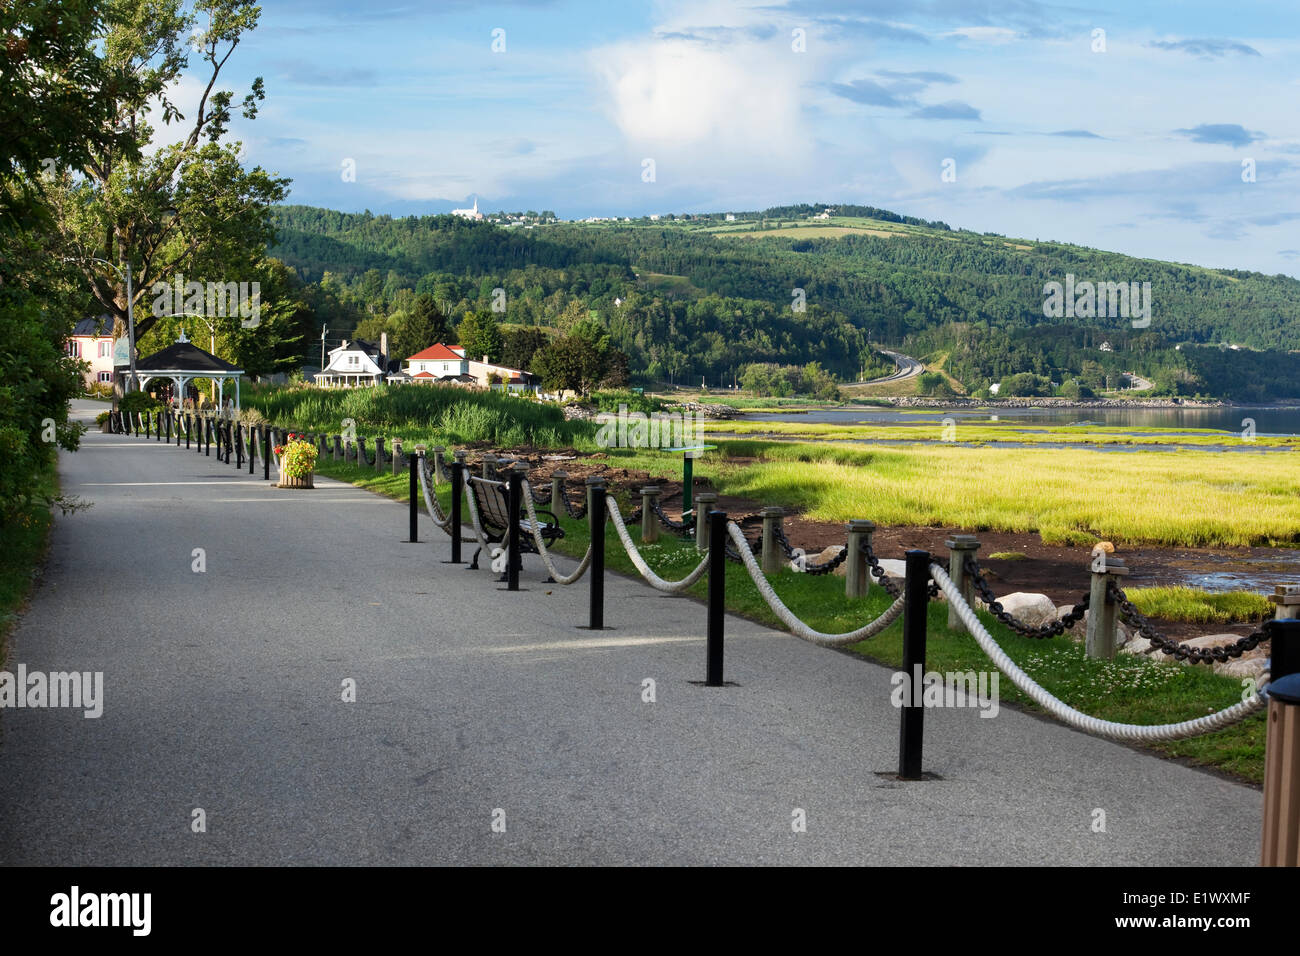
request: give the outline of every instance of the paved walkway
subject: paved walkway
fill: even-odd
[[[975,709],[928,712],[925,766],[943,779],[905,785],[878,774],[895,769],[899,714],[888,704],[890,670],[735,618],[727,619],[727,675],[738,687],[704,689],[703,606],[612,575],[607,586],[607,631],[585,632],[586,586],[543,586],[537,558],[525,558],[525,593],[504,594],[492,574],[443,565],[448,540],[424,519],[420,546],[405,545],[405,506],[323,479],[314,493],[276,490],[212,459],[152,441],[93,433],[62,464],[64,491],[96,502],[91,510],[57,521],[47,573],[12,641],[8,669],[103,671],[105,702],[99,720],[66,710],[0,711],[0,862],[8,864],[763,864],[1253,864],[1257,861],[1261,798],[1257,791],[1009,710],[982,720]],[[1093,808],[1106,810],[1107,833],[1092,833]],[[656,680],[657,703],[641,702],[644,678]],[[357,703],[341,701],[344,680],[356,680]],[[807,833],[792,832],[794,809],[806,811]],[[195,808],[206,814],[207,833],[190,830]],[[192,571],[194,548],[205,549],[206,573]],[[496,809],[504,810],[506,833],[491,830]]]

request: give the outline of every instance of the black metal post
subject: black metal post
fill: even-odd
[[[451,467],[451,494],[450,511],[451,563],[458,564],[462,563],[461,546],[461,531],[462,527],[461,508],[464,476],[462,463],[456,460]]]
[[[905,599],[903,617],[903,669],[908,678],[905,684],[911,691],[901,707],[900,733],[899,778],[917,781],[922,778],[922,764],[924,708],[921,702],[926,661],[926,637],[930,554],[923,550],[908,550],[905,557]]]
[[[417,497],[419,493],[417,471],[420,462],[418,456],[412,456],[409,461],[409,531],[407,543],[418,543],[418,512]]]
[[[247,446],[248,466],[248,473],[251,477],[254,473],[254,467],[256,452],[256,425],[250,424],[248,431],[248,442]]]
[[[185,436],[185,448],[189,451],[191,440],[191,434],[192,418],[187,412],[184,416]]]
[[[1270,636],[1270,680],[1275,681],[1281,678],[1300,671],[1300,620],[1289,618],[1264,622],[1263,628]]]
[[[590,579],[589,602],[589,630],[603,630],[606,508],[606,487],[600,483],[590,484],[589,516],[592,556],[588,574]]]
[[[507,479],[508,497],[508,515],[509,525],[507,537],[506,591],[519,591],[519,575],[522,563],[520,552],[520,518],[522,483],[522,475],[517,469],[511,468]]]
[[[156,441],[161,442],[163,426],[162,422],[163,418],[163,412],[160,410],[155,416],[155,423]]]
[[[151,431],[151,415],[148,411],[144,412],[145,434],[146,439],[152,438]]]
[[[262,445],[263,463],[263,476],[264,480],[270,480],[271,440],[270,427],[267,423],[260,426],[263,441]]]
[[[234,423],[232,426],[235,436],[236,464],[237,470],[242,470],[244,451],[244,439],[242,426]]]
[[[701,509],[696,508],[697,520],[708,520],[709,548],[706,686],[714,687],[723,686],[724,661],[725,593],[727,512],[716,510],[707,511],[707,516],[701,515]]]
[[[172,414],[170,410],[164,413],[166,429],[166,439],[168,444],[171,444],[172,432]]]

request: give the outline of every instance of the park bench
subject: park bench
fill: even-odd
[[[503,482],[476,477],[470,477],[484,538],[492,545],[505,542],[509,527],[509,511],[508,486]],[[548,548],[555,540],[564,537],[564,531],[555,515],[550,511],[535,509],[538,520],[538,533]],[[533,534],[532,520],[527,516],[526,507],[521,504],[521,512],[519,520],[519,539],[521,552],[538,553]],[[475,551],[470,567],[477,570],[481,547]],[[512,560],[519,560],[517,555]]]

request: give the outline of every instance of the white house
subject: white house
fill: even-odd
[[[344,340],[342,344],[328,352],[329,359],[325,368],[314,376],[317,385],[331,387],[366,387],[385,384],[390,372],[397,371],[401,363],[388,359],[387,333],[381,336],[381,343],[377,345],[359,339],[352,342]]]

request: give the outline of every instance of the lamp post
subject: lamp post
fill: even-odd
[[[125,264],[123,273],[123,268],[105,259],[97,257],[71,258],[66,256],[62,261],[67,262],[98,262],[113,268],[126,283],[126,290],[128,321],[128,345],[130,377],[129,381],[132,389],[138,390],[138,382],[136,372],[136,364],[133,313],[133,291],[131,265],[128,260]]]

